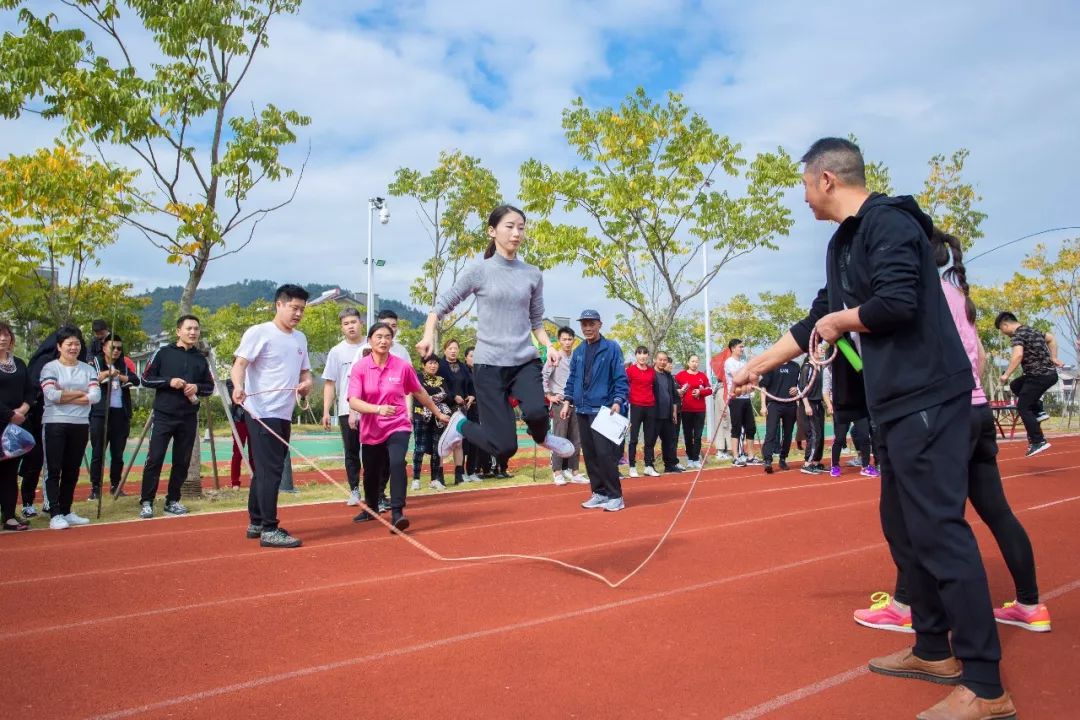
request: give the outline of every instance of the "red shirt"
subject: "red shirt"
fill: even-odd
[[[674,376],[677,384],[680,388],[687,387],[682,397],[681,404],[682,412],[703,413],[707,410],[704,398],[712,395],[712,390],[709,384],[707,375],[700,371],[692,374],[685,369]],[[699,391],[698,397],[693,397],[693,392],[696,387]]]
[[[724,390],[724,398],[728,397],[729,391],[726,382],[726,374],[724,370],[724,363],[731,355],[731,351],[725,348],[722,352],[714,356],[710,361],[713,374],[721,384]]]
[[[655,406],[654,386],[655,372],[652,366],[642,370],[635,364],[631,364],[626,371],[629,382],[629,401],[632,406],[651,407]]]

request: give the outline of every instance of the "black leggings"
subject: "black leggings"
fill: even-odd
[[[19,490],[18,485],[18,475],[19,459],[0,460],[0,518],[3,522],[16,518],[16,510]]]
[[[832,466],[839,466],[841,453],[847,446],[847,436],[850,431],[854,445],[859,454],[863,467],[869,466],[871,446],[870,438],[864,429],[867,424],[865,420],[860,420],[853,423],[834,420],[834,440],[832,446]]]
[[[1013,512],[1005,496],[996,457],[998,451],[995,426],[992,412],[988,405],[974,406],[971,411],[971,457],[969,463],[969,481],[968,494],[973,507],[992,532],[1013,579],[1017,602],[1031,605],[1038,604],[1039,598],[1034,557],[1031,542],[1024,528]],[[910,596],[903,570],[898,569],[897,582],[894,596],[899,603],[909,604]]]
[[[518,400],[524,420],[534,441],[539,444],[545,440],[550,425],[542,384],[540,359],[536,359],[522,365],[509,367],[478,364],[474,366],[476,395],[479,414],[479,421],[466,421],[461,431],[469,442],[504,462],[514,455],[518,448],[515,414],[510,402],[511,395]]]
[[[629,414],[630,426],[629,432],[628,461],[631,468],[635,467],[637,446],[640,431],[644,426],[644,462],[646,466],[653,467],[655,460],[655,446],[658,434],[654,415],[655,411],[655,406],[645,406],[631,405]]]
[[[389,473],[390,501],[392,510],[395,514],[401,512],[406,504],[406,463],[405,458],[409,443],[410,433],[406,431],[398,431],[393,433],[382,443],[362,445],[363,480],[365,503],[372,511],[377,511],[383,485],[383,476]]]
[[[700,460],[701,447],[702,443],[702,436],[705,420],[705,412],[684,412],[681,415],[681,419],[683,431],[685,450],[690,461],[696,461]]]

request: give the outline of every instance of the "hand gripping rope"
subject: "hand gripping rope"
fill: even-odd
[[[789,403],[797,402],[805,398],[809,393],[819,372],[824,368],[832,364],[837,357],[838,351],[842,351],[856,370],[861,370],[861,361],[846,338],[841,338],[832,346],[832,350],[826,358],[818,359],[814,351],[821,342],[818,332],[815,328],[811,333],[808,345],[810,349],[808,356],[808,361],[811,366],[811,372],[805,385],[796,395],[787,397],[778,397],[771,394],[759,386],[758,390],[767,398],[776,402]]]
[[[362,501],[358,505],[392,533],[399,536],[423,554],[436,561],[449,563],[488,562],[504,560],[521,560],[549,563],[596,579],[613,589],[619,588],[643,569],[659,551],[670,535],[686,509],[700,479],[704,468],[699,468],[695,474],[687,493],[671,521],[654,546],[634,569],[622,577],[614,581],[600,573],[549,557],[511,553],[500,553],[470,556],[446,556],[430,548],[409,535],[400,531]],[[336,480],[259,419],[245,405],[249,415],[267,431],[313,468],[347,497],[350,493],[348,488]],[[819,368],[831,364],[837,355],[835,347],[832,353],[822,361],[811,356],[812,373],[806,387],[797,396],[788,398],[776,398],[761,390],[768,397],[781,402],[795,402],[806,396]],[[703,456],[707,457],[713,449],[723,418],[728,411],[725,404],[704,449]],[[296,392],[296,386],[247,393],[248,396],[276,392]],[[818,336],[816,330],[811,333],[811,347],[815,347]]]

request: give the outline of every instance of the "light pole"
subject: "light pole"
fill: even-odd
[[[380,197],[375,197],[368,200],[369,208],[367,250],[367,284],[366,311],[367,327],[370,328],[374,323],[375,318],[373,277],[375,264],[372,257],[373,225],[374,215],[377,209],[380,223],[384,225],[389,222],[390,214],[384,198]]]
[[[704,363],[709,385],[711,388],[714,381],[711,365],[711,329],[709,299],[709,283],[706,282],[703,289],[704,319]],[[706,402],[706,426],[709,430],[709,437],[711,437],[713,416],[713,402]],[[706,242],[703,246],[703,279],[708,276],[709,271],[708,256],[708,246]]]

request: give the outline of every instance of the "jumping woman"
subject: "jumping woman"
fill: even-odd
[[[423,337],[416,345],[421,357],[432,354],[436,324],[470,295],[475,295],[478,319],[474,378],[479,416],[479,421],[468,420],[461,410],[455,411],[440,441],[439,455],[446,457],[465,439],[503,461],[514,455],[518,448],[514,413],[509,401],[511,395],[518,399],[526,425],[533,440],[561,458],[574,454],[573,443],[548,433],[550,422],[543,390],[539,354],[530,337],[530,333],[549,348],[549,360],[558,360],[562,351],[550,341],[543,324],[543,279],[540,270],[518,258],[518,249],[525,237],[525,217],[523,211],[508,205],[501,205],[488,218],[488,234],[491,240],[483,259],[469,265],[448,293],[439,298],[427,319]]]

